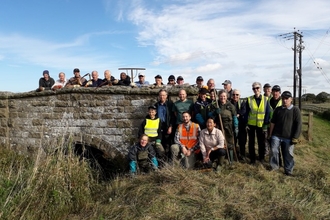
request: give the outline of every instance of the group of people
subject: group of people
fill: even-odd
[[[204,87],[202,80],[200,80],[198,97],[195,103],[188,99],[185,89],[180,89],[178,95],[179,99],[174,103],[167,99],[167,93],[164,88],[159,91],[158,101],[148,108],[148,114],[139,128],[139,142],[129,148],[129,160],[131,173],[159,168],[165,163],[178,164],[185,168],[190,169],[196,168],[196,162],[200,161],[204,165],[218,171],[224,163],[226,155],[230,163],[236,158],[243,161],[248,161],[252,164],[265,163],[265,156],[269,154],[269,163],[272,170],[276,170],[283,166],[285,174],[291,176],[293,171],[294,163],[293,153],[294,145],[298,143],[302,125],[300,109],[292,105],[292,94],[288,91],[281,92],[280,86],[276,85],[272,87],[267,83],[263,86],[264,94],[262,94],[262,85],[258,82],[253,82],[252,87],[253,94],[245,100],[240,99],[240,91],[232,88],[231,80],[226,80],[222,83],[224,88],[216,92],[214,79],[210,79]],[[248,138],[248,145],[249,161],[246,156],[246,144]],[[258,143],[258,157],[255,148],[255,138]],[[197,77],[197,81],[203,77]]]
[[[131,77],[124,72],[120,72],[120,79],[116,79],[112,76],[111,71],[107,70],[104,71],[104,79],[99,78],[98,71],[92,71],[91,74],[88,73],[83,76],[80,75],[80,71],[77,67],[73,71],[74,76],[69,79],[67,79],[64,72],[60,72],[56,81],[51,77],[48,70],[43,70],[43,76],[39,80],[39,86],[37,90],[35,90],[39,92],[45,90],[55,90],[60,89],[66,87],[92,87],[113,86],[117,85],[121,86],[142,87],[146,86],[155,88],[156,87],[162,87],[165,85],[163,82],[162,76],[158,75],[155,76],[155,82],[152,84],[145,80],[145,75],[142,71],[138,75],[138,81],[132,82]],[[190,85],[185,83],[183,77],[179,75],[176,80],[174,75],[170,75],[168,78],[167,86],[184,85]],[[198,88],[203,80],[201,76],[196,80],[196,85]],[[90,79],[86,79],[87,75]]]
[[[203,76],[198,76],[193,86],[200,89],[196,103],[187,98],[187,94],[184,87],[180,87],[177,101],[173,103],[168,97],[161,75],[156,75],[154,85],[145,80],[144,72],[138,74],[139,81],[132,82],[130,77],[122,71],[119,80],[115,79],[109,70],[104,70],[104,79],[100,79],[97,71],[92,71],[90,79],[84,79],[88,74],[81,77],[79,68],[75,68],[73,72],[74,76],[67,80],[64,73],[60,71],[58,81],[51,78],[48,70],[43,71],[43,76],[39,81],[39,87],[36,91],[55,90],[65,87],[95,87],[119,85],[137,87],[149,86],[161,88],[158,94],[158,101],[148,108],[148,114],[141,124],[138,132],[139,142],[131,147],[128,155],[131,174],[138,171],[147,172],[152,169],[156,169],[165,165],[165,163],[178,164],[188,169],[194,169],[198,161],[218,171],[223,164],[225,156],[231,163],[235,158],[244,161],[248,161],[252,164],[256,164],[256,160],[265,164],[265,156],[269,154],[269,162],[271,169],[275,170],[283,166],[285,175],[292,175],[294,163],[293,154],[294,145],[298,142],[302,126],[300,110],[292,104],[292,94],[288,91],[281,92],[281,87],[277,85],[271,86],[268,82],[262,86],[258,81],[252,84],[253,95],[249,96],[246,100],[241,99],[239,89],[233,89],[231,80],[226,80],[222,83],[223,89],[217,92],[214,79],[209,79],[205,86]],[[170,74],[166,86],[185,85],[183,76],[176,77]],[[249,161],[246,157],[246,143],[248,139],[248,145]],[[255,148],[255,139],[257,139],[258,149],[258,157]]]

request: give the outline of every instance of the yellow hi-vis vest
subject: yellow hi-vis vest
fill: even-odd
[[[269,104],[270,108],[271,112],[270,110],[270,115],[269,119],[272,119],[273,115],[273,113],[275,109],[276,108],[280,106],[282,106],[282,100],[281,97],[274,109],[271,107],[270,103],[270,99],[268,99]]]
[[[258,106],[254,96],[250,96],[248,99],[250,110],[248,118],[248,125],[256,126],[258,127],[262,127],[264,122],[264,119],[266,111],[267,99],[265,96],[261,95],[261,100],[259,106]]]
[[[156,119],[146,119],[146,124],[144,128],[144,130],[145,134],[149,137],[156,137],[158,136],[158,132],[157,132],[159,127],[160,119],[158,118]]]

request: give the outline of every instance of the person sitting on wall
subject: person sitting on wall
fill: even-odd
[[[81,87],[86,81],[86,79],[85,78],[80,76],[80,70],[77,68],[76,67],[73,71],[74,75],[74,77],[71,77],[67,83],[66,86],[67,87],[71,88],[76,87]]]
[[[148,109],[148,114],[141,124],[138,133],[139,138],[142,134],[146,134],[149,138],[149,142],[153,145],[156,152],[157,158],[160,161],[164,161],[165,152],[163,147],[161,143],[162,135],[161,124],[161,120],[157,117],[156,116],[157,110],[156,106],[149,106]]]
[[[147,173],[154,169],[157,169],[158,165],[158,162],[156,158],[156,153],[154,149],[149,143],[149,138],[146,134],[142,134],[139,139],[139,142],[130,147],[128,154],[129,165],[130,173],[135,175],[138,171],[142,172]]]
[[[168,81],[167,86],[175,86],[176,85],[175,76],[174,75],[170,75],[168,78]]]
[[[53,90],[61,89],[61,88],[65,87],[65,86],[67,82],[66,77],[65,79],[65,74],[64,72],[60,72],[59,75],[59,79],[55,81],[55,84],[50,88]]]
[[[39,79],[39,87],[36,91],[38,92],[46,90],[51,90],[51,88],[55,83],[54,79],[49,76],[49,72],[48,70],[44,70],[43,73],[43,77]]]
[[[163,87],[164,85],[162,81],[162,76],[158,75],[157,75],[153,78],[155,78],[155,82],[152,86],[152,88]]]
[[[119,80],[117,85],[126,86],[130,86],[131,82],[131,78],[124,72],[121,72],[120,75],[120,80]]]
[[[114,78],[111,74],[110,70],[105,70],[104,72],[104,76],[103,83],[99,86],[110,86],[118,84],[118,80]]]
[[[103,84],[103,80],[99,78],[98,77],[98,72],[94,70],[93,72],[92,70],[92,79],[91,79],[87,81],[82,85],[85,87],[98,87]]]
[[[149,86],[149,82],[145,80],[145,74],[142,72],[141,71],[138,75],[139,80],[135,82],[135,86],[140,87],[138,88],[145,86]]]

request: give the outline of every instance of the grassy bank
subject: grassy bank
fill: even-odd
[[[100,181],[97,172],[90,170],[87,161],[80,161],[74,154],[51,154],[41,157],[29,158],[1,148],[0,171],[0,219],[330,219],[330,155],[329,140],[330,127],[329,122],[314,117],[313,142],[308,142],[302,137],[295,150],[296,158],[295,177],[288,177],[283,175],[283,170],[275,171],[268,171],[267,167],[261,165],[253,166],[242,163],[228,166],[219,173],[195,171],[186,171],[169,167],[149,175],[138,176],[131,178],[124,175],[109,181]]]

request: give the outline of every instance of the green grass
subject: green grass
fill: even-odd
[[[314,116],[313,137],[313,142],[307,142],[302,135],[299,143],[295,149],[295,162],[294,177],[283,176],[283,170],[269,171],[262,165],[252,166],[241,163],[224,167],[220,173],[193,171],[189,171],[167,167],[160,171],[134,177],[120,176],[109,181],[101,181],[96,172],[90,169],[87,161],[81,161],[74,155],[70,153],[64,154],[60,153],[43,156],[39,154],[34,158],[28,158],[6,149],[0,148],[0,219],[113,219],[241,219],[330,219],[330,213],[330,156],[329,139],[330,127],[329,122]]]

